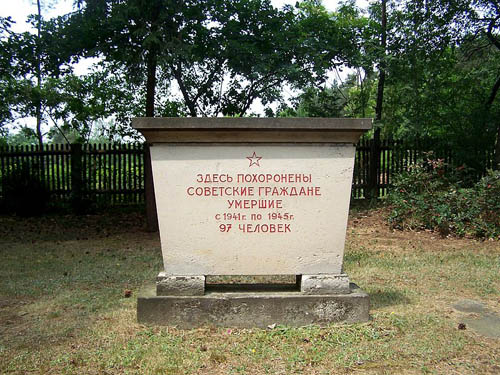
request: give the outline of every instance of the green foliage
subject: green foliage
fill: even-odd
[[[345,99],[337,87],[317,89],[312,87],[309,87],[295,99],[293,108],[290,107],[280,108],[279,113],[279,117],[341,117]]]
[[[398,7],[392,7],[389,22],[394,32],[390,33],[387,61],[388,74],[383,119],[386,134],[402,139],[430,136],[452,146],[460,163],[465,163],[478,171],[484,170],[485,166],[483,160],[477,160],[474,150],[486,148],[492,149],[496,140],[498,144],[500,105],[496,97],[499,83],[498,68],[500,61],[500,40],[498,34],[499,9],[495,2],[487,0],[472,1],[442,0],[430,2],[407,0]]]
[[[4,136],[0,142],[0,145],[7,146],[36,145],[38,142],[35,131],[33,129],[26,126],[21,126],[18,132],[13,134],[8,133]]]
[[[47,209],[50,197],[42,177],[39,175],[38,168],[24,164],[18,164],[6,175],[1,177],[0,184],[3,188],[0,203],[0,212],[11,213],[15,213],[21,216],[35,216],[43,214]]]
[[[496,147],[500,155],[500,115],[498,67],[500,63],[499,6],[493,0],[371,1],[366,14],[357,8],[354,1],[343,1],[335,11],[328,11],[319,0],[306,0],[278,9],[268,0],[218,0],[173,2],[165,0],[76,0],[74,12],[46,21],[41,13],[28,18],[34,29],[40,28],[40,35],[32,32],[16,33],[11,30],[12,19],[0,17],[0,137],[6,137],[6,127],[19,118],[38,117],[37,139],[44,140],[39,128],[51,128],[49,135],[53,140],[88,142],[96,133],[96,124],[105,122],[108,126],[99,136],[137,137],[130,127],[130,118],[140,116],[248,116],[254,103],[259,99],[267,116],[375,117],[374,108],[383,108],[381,118],[377,123],[384,136],[399,139],[412,139],[429,136],[453,147],[459,164],[465,163],[477,171],[484,171],[485,163],[476,157],[473,150]],[[73,63],[88,56],[102,60],[94,71],[84,77],[73,74]],[[289,107],[282,104],[276,115],[270,104],[283,102],[283,92],[287,86],[296,89],[298,94]],[[380,68],[385,70],[383,106],[376,105]],[[382,26],[382,3],[387,4],[387,27]],[[387,43],[384,47],[381,38],[383,28],[387,30]],[[353,69],[345,80],[342,72],[345,68]],[[334,72],[337,82],[327,83]]]
[[[451,233],[461,236],[468,235],[479,237],[492,238],[500,238],[500,171],[491,172],[471,187],[464,187],[464,175],[461,168],[450,171],[442,160],[429,160],[415,165],[407,172],[402,173],[394,180],[392,189],[387,197],[391,207],[391,213],[388,220],[395,228],[424,229],[436,230],[445,236]]]
[[[87,31],[75,37],[75,53],[84,56],[103,56],[108,64],[127,71],[126,80],[144,88],[142,94],[150,101],[153,91],[164,89],[175,82],[182,97],[185,112],[191,116],[242,116],[248,113],[253,102],[258,99],[265,105],[280,100],[285,82],[298,87],[324,80],[327,71],[334,65],[345,63],[352,65],[360,50],[357,44],[358,24],[353,21],[362,19],[353,5],[345,5],[340,12],[330,13],[317,1],[304,1],[280,10],[273,7],[269,0],[235,0],[185,1],[172,4],[164,0],[151,1],[133,0],[119,2],[90,0],[76,2],[82,7],[68,18],[66,27],[68,34],[78,27]]]

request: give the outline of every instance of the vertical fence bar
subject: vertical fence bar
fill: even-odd
[[[41,182],[46,184],[47,177],[45,174],[45,179],[43,178],[44,174],[42,174],[41,169],[43,169],[43,164],[39,166],[39,169],[35,171],[32,164],[33,159],[37,158],[36,151],[30,156],[27,155],[30,154],[32,144],[31,145],[21,146],[21,163],[23,170],[24,168],[28,174],[37,176]],[[40,151],[39,159],[43,162],[43,153]],[[33,149],[36,150],[36,148]]]
[[[33,165],[26,165],[29,173],[36,173],[42,182],[46,179],[43,173],[43,145],[36,145],[36,152],[33,156]],[[24,168],[24,162],[22,154],[24,146],[20,145],[18,150],[19,154],[17,166],[20,168]]]
[[[124,202],[128,204],[129,202],[130,204],[130,178],[131,180],[130,173],[130,144],[125,144],[123,145],[124,149],[124,161],[123,159],[124,167],[124,181],[123,185],[124,189]]]
[[[0,146],[0,192],[1,192],[0,196],[3,200],[5,192],[5,178],[6,172],[5,163],[5,159],[4,155],[7,151],[5,147]]]
[[[386,158],[385,165],[386,163],[385,172],[385,178],[384,182],[385,188],[385,195],[389,194],[388,193],[389,180],[390,172],[390,154],[389,143],[389,139],[385,139],[384,142],[385,146],[384,150],[385,154],[385,160]]]
[[[388,184],[391,184],[392,182],[392,178],[394,174],[394,140],[390,139],[388,142],[390,150],[390,166],[388,178]]]
[[[19,165],[23,170],[25,167],[25,157],[24,153],[25,147],[24,145],[20,145],[19,158],[20,161]],[[29,174],[29,169],[28,172]]]
[[[66,198],[66,199],[70,200],[71,186],[70,175],[71,171],[70,166],[70,146],[69,144],[65,144],[64,148],[63,159],[63,174],[64,190],[64,194]]]
[[[107,205],[108,203],[108,199],[106,191],[106,178],[107,174],[106,163],[106,144],[100,144],[99,164],[100,178],[100,189],[102,193],[103,200]]]
[[[365,173],[364,180],[365,187],[364,192],[364,199],[368,198],[369,194],[369,170],[371,163],[370,155],[369,151],[371,147],[371,141],[370,139],[366,139],[366,148],[364,154],[366,165],[365,163],[364,170],[364,175]]]
[[[19,167],[20,159],[19,155],[20,151],[20,146],[15,146],[15,163],[13,167],[14,167],[13,170],[17,167]]]
[[[55,167],[56,175],[56,189],[57,193],[55,196],[58,198],[62,198],[61,194],[60,193],[61,185],[60,178],[61,174],[60,167],[61,169],[60,156],[60,149],[59,144],[55,144],[55,152],[56,152],[55,156],[56,168]]]
[[[123,203],[123,192],[122,194],[123,188],[123,184],[122,186],[123,180],[123,172],[122,168],[123,164],[122,162],[123,156],[123,148],[121,144],[117,144],[118,153],[117,151],[118,163],[118,168],[117,173],[118,171],[118,191],[120,192],[117,196],[119,200],[119,203]]]
[[[71,144],[71,197],[73,210],[77,213],[81,211],[82,207],[83,195],[83,173],[82,169],[84,165],[82,145],[80,144]]]
[[[50,178],[49,187],[51,195],[52,196],[56,188],[55,181],[55,157],[54,153],[55,151],[54,144],[51,144],[49,149],[50,153],[49,157],[50,169]]]
[[[131,164],[131,144],[127,144],[129,145],[125,145],[127,150],[126,157],[127,166],[126,177],[126,182],[127,196],[126,194],[127,200],[126,198],[127,203],[129,203],[133,200],[131,199],[132,195],[131,190],[132,190],[131,183],[132,177],[131,173],[132,169]]]
[[[361,139],[356,146],[355,153],[355,161],[353,175],[353,186],[352,190],[353,192],[352,197],[354,198],[358,198],[359,196],[359,180],[360,160],[360,156],[359,147],[361,143]]]
[[[114,195],[113,191],[115,186],[113,181],[115,171],[114,170],[114,161],[113,148],[113,144],[109,144],[108,147],[108,164],[109,176],[108,183],[109,199],[111,204],[115,203],[114,199]]]
[[[91,166],[90,161],[90,155],[89,151],[90,145],[86,144],[85,144],[83,145],[82,146],[82,162],[83,166],[82,175],[83,175],[82,180],[82,188],[85,199],[89,199],[91,194],[90,189],[89,182],[90,184],[90,170]]]
[[[97,145],[93,143],[92,148],[92,183],[93,199],[98,200],[98,196],[97,177]]]
[[[57,193],[57,194],[54,195],[59,198],[61,197],[60,194],[60,164],[59,149],[59,145],[55,143],[55,171],[56,169],[55,180],[56,184],[55,185],[55,189]]]
[[[110,180],[111,174],[110,164],[109,153],[109,144],[104,144],[104,149],[105,151],[103,155],[104,157],[103,162],[104,166],[104,170],[105,172],[103,176],[104,185],[104,189],[106,193],[106,203],[109,204],[111,203],[111,197],[109,193],[110,187],[109,178]]]
[[[126,155],[127,157],[126,150],[126,145],[121,144],[119,145],[120,153],[120,165],[119,169],[120,173],[120,186],[121,194],[120,192],[121,201],[120,203],[122,204],[126,202],[126,180],[127,170]]]
[[[107,199],[105,191],[105,182],[104,178],[106,174],[105,171],[106,170],[105,163],[105,144],[99,144],[98,147],[99,147],[98,164],[98,181],[99,179],[98,185],[100,194],[102,201],[107,203],[106,199]]]
[[[406,142],[402,142],[401,157],[400,162],[401,160],[401,166],[400,170],[401,172],[406,171],[407,159],[407,144]]]
[[[146,144],[142,144],[140,148],[141,150],[141,154],[139,158],[139,175],[140,177],[139,182],[142,193],[141,194],[141,201],[145,202],[145,171],[144,164],[145,160]]]
[[[97,177],[96,175],[97,190],[101,193],[103,188],[102,183],[102,164],[103,148],[101,143],[97,144],[98,152],[96,155],[96,169]],[[101,199],[103,198],[101,194]]]
[[[387,168],[388,168],[387,161],[387,146],[386,140],[383,140],[382,143],[382,185],[383,183],[382,192],[382,196],[385,196],[387,193],[387,173],[388,175]]]
[[[16,163],[16,157],[14,156],[15,157],[10,158],[9,169],[10,172],[14,171],[14,170]],[[17,150],[17,146],[13,146],[11,147],[11,151],[15,156],[15,153]]]
[[[68,187],[68,157],[66,153],[67,148],[69,147],[68,144],[64,144],[61,148],[61,185],[62,193],[65,198],[66,201],[68,201],[67,193]]]
[[[140,159],[141,169],[140,168],[141,177],[140,182],[142,194],[141,192],[141,199],[144,203],[146,201],[145,184],[145,169],[146,149],[146,144],[143,144],[141,148],[141,155],[139,161]]]
[[[110,184],[109,189],[111,193],[110,198],[113,205],[116,201],[114,192],[116,184],[116,179],[115,156],[113,152],[114,152],[114,145],[110,143],[109,147],[109,151],[110,151],[109,155],[110,165]]]
[[[134,192],[132,196],[135,203],[139,203],[139,197],[137,191],[138,188],[137,183],[137,164],[138,166],[137,159],[137,154],[138,156],[137,149],[137,144],[133,144],[132,146],[133,152],[133,190]]]

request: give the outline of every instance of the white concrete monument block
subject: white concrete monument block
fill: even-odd
[[[140,118],[133,121],[134,127],[142,132],[151,144],[151,156],[165,276],[247,275],[277,275],[284,274],[307,275],[307,281],[315,280],[307,293],[322,290],[345,289],[346,276],[324,279],[333,286],[320,287],[321,278],[310,277],[316,275],[342,275],[343,257],[356,143],[362,133],[371,127],[371,119],[331,119],[191,118]]]

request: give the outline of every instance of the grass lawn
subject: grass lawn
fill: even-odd
[[[289,328],[279,325],[271,330],[245,330],[207,327],[195,330],[179,330],[172,327],[148,327],[136,323],[136,296],[141,287],[152,283],[162,266],[158,235],[143,231],[144,216],[136,212],[77,217],[73,216],[48,216],[36,219],[0,217],[0,374],[360,374],[500,374],[500,340],[478,334],[468,326],[457,328],[464,320],[474,318],[474,314],[457,312],[452,306],[459,300],[472,299],[481,302],[490,310],[500,312],[500,243],[494,240],[482,242],[470,239],[442,238],[430,232],[393,232],[383,223],[383,209],[369,211],[357,210],[351,212],[346,248],[345,267],[350,279],[371,295],[371,321],[363,324],[317,327]],[[130,298],[125,298],[126,290],[133,292]]]

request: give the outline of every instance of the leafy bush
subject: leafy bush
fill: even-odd
[[[42,214],[46,211],[49,201],[49,193],[35,168],[31,168],[25,164],[20,164],[3,177],[0,182],[3,189],[1,196],[0,206],[0,210],[6,213],[15,213],[22,216],[33,216]]]
[[[389,220],[393,227],[403,229],[430,229],[438,231],[444,236],[453,233],[460,236],[469,235],[477,237],[500,238],[500,171],[491,171],[478,182],[469,187],[464,179],[463,168],[449,170],[442,160],[427,160],[414,166],[407,172],[403,173],[396,178],[387,200],[392,205]]]

